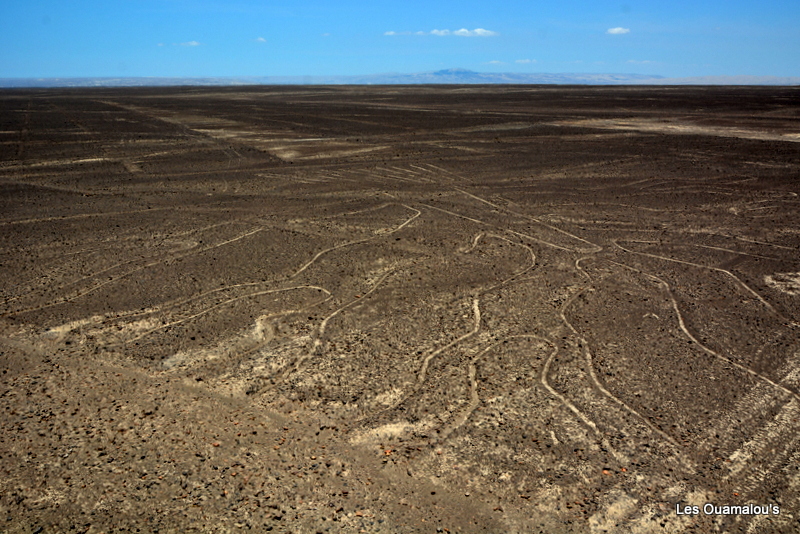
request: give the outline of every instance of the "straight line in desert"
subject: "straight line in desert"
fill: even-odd
[[[473,222],[501,230],[517,236],[537,242],[550,247],[569,252],[577,252],[575,250],[551,243],[532,236],[508,229],[477,219],[441,208],[420,202],[419,205],[432,209],[460,218]]]
[[[777,316],[786,321],[789,321],[781,314],[768,302],[759,294],[730,271],[716,267],[712,267],[683,260],[680,260],[659,255],[635,251],[627,249],[619,244],[617,240],[613,239],[610,241],[616,246],[622,250],[629,253],[647,256],[667,261],[679,263],[710,270],[724,273],[734,279],[741,287],[754,296],[771,311]]]
[[[456,187],[455,190],[497,209],[509,213],[531,220],[546,227],[575,239],[591,246],[593,248],[588,250],[575,249],[574,252],[598,252],[604,249],[601,246],[586,240],[576,235],[559,228],[543,222],[539,219],[526,214],[517,212],[491,202],[466,191],[460,188]]]

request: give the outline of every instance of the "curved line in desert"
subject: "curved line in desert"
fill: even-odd
[[[724,273],[734,279],[741,287],[754,296],[771,311],[776,315],[784,320],[788,320],[781,314],[768,302],[758,293],[731,272],[721,268],[708,266],[691,262],[643,252],[634,251],[626,248],[619,244],[617,240],[612,239],[611,242],[616,246],[622,250],[629,253],[641,255],[692,266],[720,272]]]
[[[367,238],[348,242],[327,248],[319,252],[310,260],[305,264],[299,268],[296,272],[289,276],[289,279],[294,278],[303,272],[321,257],[329,252],[342,248],[378,239],[394,233],[400,230],[409,224],[422,214],[421,212],[402,203],[402,206],[416,213],[400,225],[382,234]]]
[[[560,317],[564,323],[578,338],[583,346],[583,351],[591,379],[596,388],[604,395],[620,406],[625,410],[639,419],[652,431],[668,442],[677,449],[680,450],[679,444],[671,437],[651,423],[647,418],[606,389],[598,377],[594,368],[593,357],[588,348],[588,342],[578,332],[569,320],[566,318],[565,311],[585,290],[580,290],[567,300],[559,311]]]
[[[474,317],[474,325],[472,330],[456,339],[444,346],[431,352],[424,360],[418,375],[417,380],[418,384],[423,383],[426,377],[428,367],[433,358],[442,352],[469,338],[478,332],[480,328],[481,318],[479,303],[479,299],[475,298],[473,301],[472,305]]]
[[[610,262],[625,268],[638,272],[659,282],[665,289],[670,298],[674,310],[675,310],[680,328],[687,337],[709,354],[769,384],[800,401],[800,394],[793,391],[773,381],[767,377],[745,366],[738,363],[706,346],[694,337],[687,328],[677,302],[668,283],[657,276],[624,264],[608,260]]]
[[[320,325],[316,339],[314,339],[312,350],[308,353],[304,354],[297,359],[292,369],[284,374],[284,380],[290,373],[298,371],[303,363],[307,360],[322,347],[322,337],[330,320],[341,312],[358,302],[363,302],[364,298],[373,293],[394,270],[387,272],[377,280],[369,290],[361,296],[350,301],[333,312],[323,319]]]
[[[440,433],[440,439],[446,439],[456,430],[465,424],[480,403],[480,398],[477,391],[477,363],[481,357],[497,346],[502,344],[507,341],[514,339],[538,339],[543,341],[549,345],[554,346],[552,342],[547,339],[540,336],[528,334],[521,334],[512,336],[496,342],[485,348],[472,358],[468,371],[468,377],[470,384],[470,400],[467,407],[456,419],[452,424],[446,426]]]
[[[127,272],[111,280],[106,281],[91,287],[85,291],[76,293],[71,296],[62,297],[61,300],[51,302],[41,306],[8,312],[2,315],[10,316],[37,311],[56,306],[75,299],[81,298],[96,291],[105,286],[118,281],[129,276],[134,273],[141,271],[162,263],[171,259],[178,259],[201,253],[224,246],[265,230],[265,227],[262,226],[231,239],[200,249],[193,249],[189,252],[164,258],[151,262]]]
[[[554,389],[550,384],[547,378],[553,361],[558,351],[558,347],[554,345],[554,349],[546,361],[541,374],[541,383],[547,390],[578,417],[583,423],[594,431],[598,436],[601,434],[595,423],[590,419],[563,395]]]
[[[251,297],[288,291],[304,289],[314,289],[325,292],[329,297],[319,302],[320,303],[324,302],[330,298],[330,292],[325,289],[318,286],[303,285],[288,288],[260,291],[243,295],[229,299],[204,309],[201,311],[189,316],[160,326],[147,331],[134,338],[126,341],[126,343],[134,342],[147,336],[157,331],[171,327],[202,316],[214,310],[227,304]],[[207,292],[202,295],[204,295],[212,292]],[[201,296],[195,297],[200,298]]]

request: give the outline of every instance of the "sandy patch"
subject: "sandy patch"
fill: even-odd
[[[792,295],[800,295],[800,272],[791,272],[787,273],[776,273],[772,275],[766,275],[764,279],[767,285],[785,293]]]
[[[800,142],[800,133],[788,133],[784,134],[753,129],[736,127],[703,126],[686,121],[674,120],[628,119],[583,119],[585,120],[562,121],[551,124],[557,126],[571,126],[618,130],[632,130],[665,134],[688,135],[704,135],[747,139]]]

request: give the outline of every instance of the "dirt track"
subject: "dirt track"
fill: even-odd
[[[391,87],[387,86],[0,91],[0,532],[637,532],[798,532],[800,522],[800,88]],[[705,504],[779,506],[780,514],[687,515],[675,508]]]

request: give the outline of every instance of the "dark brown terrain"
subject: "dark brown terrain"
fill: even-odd
[[[0,98],[0,532],[454,532],[793,533],[800,526],[800,88],[460,86],[302,87],[5,90]],[[779,514],[703,514],[704,504],[764,506]],[[696,504],[700,514],[676,513]]]

